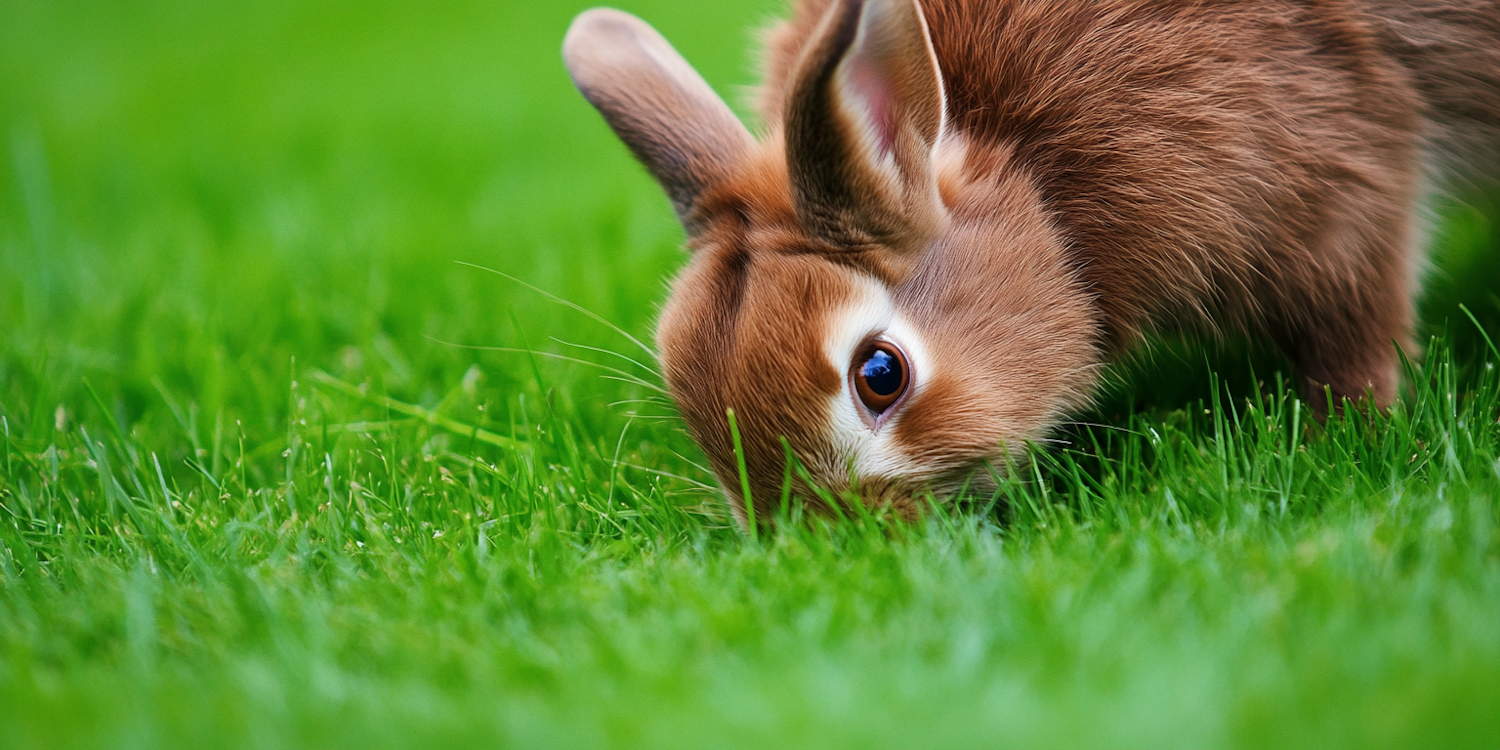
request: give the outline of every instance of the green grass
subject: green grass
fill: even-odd
[[[607,326],[468,262],[499,270],[588,308],[643,341],[682,253],[667,203],[568,83],[556,52],[568,20],[584,3],[264,3],[0,3],[0,660],[0,747],[897,747],[1495,747],[1500,733],[1500,359],[1480,331],[1500,338],[1500,250],[1485,199],[1442,203],[1435,226],[1436,271],[1423,305],[1425,335],[1439,336],[1412,369],[1413,392],[1387,415],[1318,422],[1283,388],[1281,362],[1253,349],[1165,343],[1122,369],[1098,411],[989,502],[906,527],[874,520],[746,538],[731,526],[698,454],[652,389],[578,361],[471,347],[530,349],[653,375],[591,347],[645,357]],[[753,82],[749,30],[778,9],[775,0],[730,3],[622,2],[655,23],[723,90]]]

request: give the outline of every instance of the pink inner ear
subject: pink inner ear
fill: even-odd
[[[879,68],[864,56],[856,54],[846,61],[846,80],[852,96],[865,110],[879,156],[884,157],[892,153],[897,135],[897,124],[895,120],[895,101],[888,79]]]

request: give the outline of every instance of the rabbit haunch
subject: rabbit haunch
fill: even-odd
[[[757,140],[662,37],[634,16],[601,8],[579,16],[564,43],[565,59],[579,88],[663,186],[687,230],[692,259],[673,287],[657,335],[669,388],[743,521],[746,515],[726,411],[736,411],[757,518],[765,519],[782,494],[789,448],[817,485],[915,515],[922,492],[946,493],[1000,469],[1091,397],[1101,366],[1152,330],[1243,331],[1276,342],[1299,367],[1315,404],[1332,396],[1386,404],[1397,394],[1399,347],[1410,347],[1416,252],[1413,227],[1419,189],[1435,163],[1466,165],[1470,179],[1492,171],[1500,130],[1500,2],[1217,2],[977,0],[804,0],[768,37],[760,109],[766,132]],[[898,348],[911,368],[908,391],[878,415],[851,390],[863,352],[875,340]],[[796,495],[813,496],[794,474]]]

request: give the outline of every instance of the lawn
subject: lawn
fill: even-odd
[[[840,526],[797,526],[751,540],[731,524],[702,456],[681,431],[644,348],[683,239],[664,197],[567,81],[557,49],[578,3],[158,2],[0,2],[0,699],[0,748],[827,747],[1495,747],[1500,741],[1500,356],[1500,201],[1467,193],[1435,202],[1423,355],[1409,365],[1410,392],[1388,413],[1317,421],[1284,384],[1292,377],[1275,355],[1244,345],[1164,341],[1112,372],[1110,392],[996,494],[908,526],[873,518]],[[751,31],[779,11],[779,0],[632,0],[620,4],[652,21],[731,99],[755,79]]]

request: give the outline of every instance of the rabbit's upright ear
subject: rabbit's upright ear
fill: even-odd
[[[916,0],[836,0],[794,73],[786,107],[787,158],[798,211],[805,223],[831,240],[846,244],[882,243],[900,250],[922,241],[938,230],[945,216],[935,177],[934,152],[944,130],[945,108],[943,82],[924,16]]]
[[[686,229],[692,234],[701,218],[695,210],[704,191],[728,179],[755,143],[751,134],[703,79],[652,26],[625,12],[599,7],[580,14],[571,25],[563,45],[564,61],[576,86],[663,187]]]

